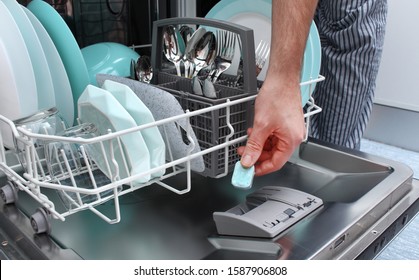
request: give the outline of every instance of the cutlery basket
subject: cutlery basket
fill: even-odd
[[[175,96],[184,110],[194,111],[227,102],[240,99],[257,94],[259,84],[254,73],[256,68],[253,30],[243,26],[224,21],[199,18],[171,18],[154,22],[153,31],[153,46],[151,59],[154,75],[151,83],[169,92]],[[193,93],[191,79],[177,76],[173,68],[169,66],[163,57],[163,27],[170,25],[179,26],[184,24],[217,28],[236,33],[242,43],[243,75],[243,86],[239,87],[234,86],[235,76],[223,74],[219,81],[214,84],[217,94],[217,99],[200,96]],[[226,114],[226,108],[217,110],[191,117],[190,122],[199,142],[201,149],[207,149],[226,142],[226,137],[230,135],[231,131],[227,125]],[[205,169],[202,175],[210,177],[216,177],[225,175],[225,165],[228,164],[228,171],[232,170],[239,157],[236,151],[237,147],[245,144],[244,141],[228,147],[228,155],[224,149],[219,149],[204,155]],[[244,102],[230,106],[230,120],[234,133],[230,139],[235,139],[246,135],[246,129],[252,125],[254,108],[254,100]]]

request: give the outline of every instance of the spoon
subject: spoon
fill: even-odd
[[[201,69],[210,65],[214,62],[216,56],[217,50],[216,38],[213,32],[207,31],[203,36],[197,43],[195,47],[194,59],[193,59],[195,66],[194,76],[196,76]]]
[[[197,95],[203,96],[214,99],[217,98],[217,92],[214,86],[214,85],[210,79],[210,75],[211,69],[210,67],[204,67],[196,75],[192,77],[192,85],[193,93]]]
[[[150,83],[151,80],[153,76],[153,70],[151,66],[151,62],[149,56],[144,55],[139,57],[136,63],[135,69],[137,78],[140,82]]]
[[[181,72],[180,68],[181,58],[183,57],[185,49],[185,44],[179,32],[173,25],[169,25],[164,27],[163,34],[163,39],[164,43],[163,47],[163,51],[166,57],[170,62],[174,63],[176,70],[178,76],[181,76]]]
[[[216,99],[217,97],[217,93],[215,87],[213,83],[210,79],[205,79],[202,87],[202,91],[204,96],[209,98]]]
[[[205,68],[204,68],[199,71],[198,72],[196,76],[195,74],[192,78],[192,85],[193,93],[195,93],[197,95],[203,96],[204,94],[203,88],[205,80],[207,80],[209,76],[210,70],[211,69]]]
[[[185,67],[189,69],[187,77],[191,77],[193,72],[194,65],[194,61],[193,60],[195,56],[195,48],[198,42],[206,32],[206,28],[200,27],[193,33],[186,46],[184,57],[184,60],[187,61]]]
[[[179,31],[186,45],[187,46],[194,32],[194,30],[192,27],[185,25],[184,25],[180,27]],[[185,77],[189,77],[191,75],[189,74],[190,62],[186,59],[186,55],[185,54],[182,58],[182,59],[184,66],[184,75]]]

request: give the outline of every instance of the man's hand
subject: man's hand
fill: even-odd
[[[260,176],[278,170],[283,166],[292,154],[295,149],[303,141],[305,134],[305,129],[304,118],[301,103],[300,87],[298,83],[290,87],[284,88],[279,82],[272,85],[265,84],[259,93],[256,99],[255,108],[254,127],[248,130],[249,137],[246,146],[239,147],[238,152],[242,157],[241,162],[244,167],[249,167],[255,164],[255,175]],[[277,93],[284,91],[281,95]]]

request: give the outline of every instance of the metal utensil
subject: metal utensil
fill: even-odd
[[[140,56],[136,63],[135,69],[137,78],[140,82],[150,83],[151,80],[153,76],[153,69],[152,69],[150,57],[146,55],[142,55],[144,56]]]
[[[264,66],[266,62],[268,57],[269,57],[270,49],[269,43],[264,41],[265,40],[261,40],[255,52],[256,70],[256,77],[259,75]]]
[[[193,93],[197,95],[211,97],[209,98],[214,98],[215,93],[215,89],[213,85],[209,79],[210,77],[209,75],[211,70],[210,67],[204,67],[195,75],[192,78],[192,82],[191,80]],[[209,82],[212,85],[205,85]]]
[[[195,54],[193,59],[195,66],[194,76],[196,76],[201,69],[212,64],[214,62],[217,50],[216,38],[213,32],[209,31],[204,34],[204,35],[197,43],[195,47]]]
[[[193,93],[200,96],[203,96],[202,83],[197,74],[196,76],[192,77],[191,82]]]
[[[129,74],[130,79],[135,79],[133,80],[137,79],[136,72],[136,61],[133,59],[131,59],[130,66],[130,76]]]
[[[176,27],[172,25],[164,26],[163,35],[163,40],[164,42],[163,47],[163,51],[166,57],[170,62],[174,63],[176,70],[178,76],[181,76],[180,63],[185,51],[185,44],[182,37]]]
[[[217,42],[218,54],[215,59],[214,64],[214,69],[211,75],[213,84],[215,83],[221,74],[225,71],[231,66],[233,58],[235,53],[236,41],[237,35],[231,32],[223,30],[217,30],[216,35],[217,33]]]
[[[182,25],[179,30],[180,34],[182,37],[186,46],[187,46],[195,31],[193,28],[187,25]],[[190,75],[189,70],[190,66],[190,62],[189,61],[186,57],[186,55],[184,55],[181,60],[182,60],[184,67],[184,75],[185,77],[189,77]]]
[[[191,37],[186,46],[185,52],[184,56],[186,57],[184,58],[187,62],[185,67],[189,69],[188,73],[187,77],[191,77],[194,69],[194,64],[195,50],[196,46],[199,41],[204,35],[207,32],[205,28],[201,27],[200,27],[193,33]]]
[[[213,83],[210,79],[205,79],[202,86],[203,95],[206,97],[214,99],[218,98],[217,97],[217,92]]]
[[[268,59],[270,52],[270,48],[269,43],[262,40],[261,40],[258,45],[255,51],[255,57],[256,69],[255,71],[256,77],[259,75]],[[243,84],[243,61],[241,56],[240,60],[235,83],[235,86],[238,87]],[[238,41],[239,42],[240,52],[241,50],[241,44],[240,37]]]

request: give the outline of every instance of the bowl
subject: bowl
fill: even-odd
[[[108,42],[101,42],[103,43],[98,43],[85,47],[81,49],[88,70],[90,82],[93,85],[97,85],[96,78],[96,74],[108,74],[123,77],[129,77],[131,73],[131,60],[137,61],[140,55],[131,48],[120,43]]]

